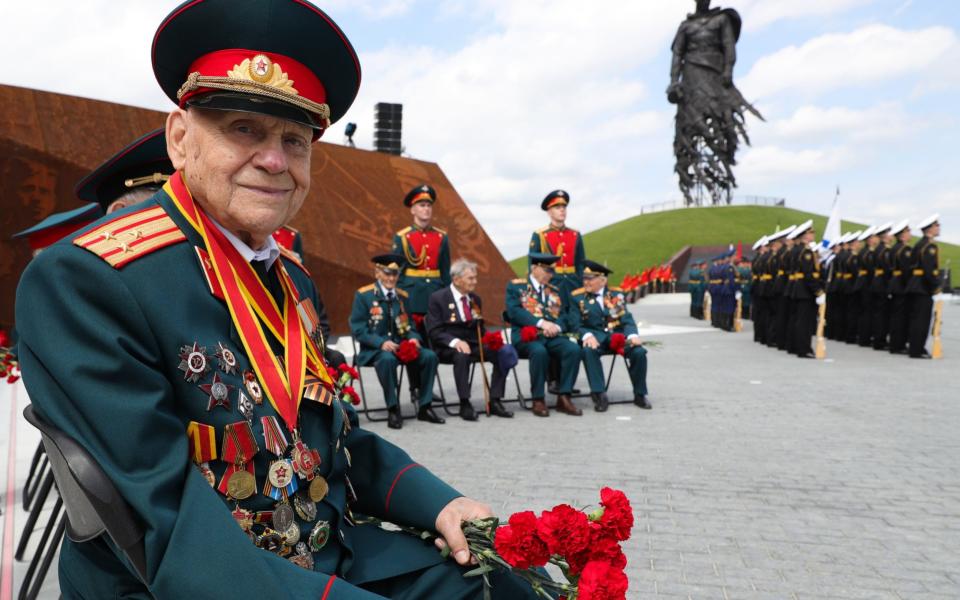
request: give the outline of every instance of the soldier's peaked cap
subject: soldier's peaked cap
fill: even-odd
[[[403,200],[403,202],[406,207],[410,207],[419,202],[426,201],[432,204],[436,202],[437,195],[434,188],[427,184],[423,184],[410,190]]]
[[[78,208],[63,212],[55,213],[50,215],[32,227],[14,234],[13,238],[26,238],[31,250],[40,250],[47,247],[103,216],[103,211],[97,203],[90,203]]]
[[[383,270],[388,271],[393,271],[398,272],[403,267],[405,260],[402,255],[390,253],[373,256],[371,261]]]
[[[921,221],[918,225],[918,229],[924,230],[938,223],[939,221],[939,214],[934,214]]]
[[[891,235],[897,235],[899,234],[909,227],[909,219],[905,219],[891,227],[890,232]]]
[[[81,180],[75,187],[75,193],[81,200],[98,203],[105,212],[111,203],[125,193],[142,186],[160,187],[175,171],[167,153],[165,134],[163,129],[157,129],[138,138],[109,158]]]
[[[528,254],[532,265],[551,266],[561,258],[555,255],[537,252],[532,252]]]
[[[570,202],[570,196],[566,191],[558,189],[551,192],[547,195],[541,203],[541,209],[545,211],[554,206],[561,205],[567,206]]]
[[[795,228],[791,232],[787,237],[790,239],[796,239],[805,233],[813,227],[813,220],[807,220]]]
[[[346,36],[329,16],[306,0],[188,0],[172,11],[159,25],[152,44],[152,64],[158,83],[169,98],[182,107],[190,105],[267,114],[301,123],[314,128],[315,138],[346,113],[358,93],[361,77],[360,63],[356,53]]]
[[[591,260],[585,260],[583,272],[584,277],[589,277],[601,275],[604,276],[610,275],[613,271],[607,267],[601,264]]]

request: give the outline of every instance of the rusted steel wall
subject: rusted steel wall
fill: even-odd
[[[480,264],[479,294],[484,298],[487,317],[496,322],[503,309],[504,284],[513,276],[512,270],[437,164],[320,142],[314,146],[311,193],[292,225],[302,232],[307,265],[326,304],[334,333],[345,334],[354,290],[373,280],[369,256],[390,250],[393,233],[411,223],[411,215],[401,201],[409,188],[427,182],[438,190],[434,224],[449,232],[452,258],[466,257]],[[0,190],[0,328],[12,324],[16,284],[31,255],[25,243],[9,237],[54,212],[68,210],[81,205],[72,192],[75,182],[122,146],[164,122],[165,113],[104,102],[22,88],[0,85]]]

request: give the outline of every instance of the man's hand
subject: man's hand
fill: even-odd
[[[590,335],[590,336],[583,338],[582,342],[584,347],[595,350],[599,348],[599,343],[594,335]]]
[[[815,301],[818,306],[824,305],[826,302],[826,295],[824,294],[818,294]]]
[[[420,348],[421,346],[420,342],[418,339],[414,338],[410,338],[410,340],[416,347]]]
[[[639,336],[636,336],[632,337],[628,340],[631,346],[640,346],[644,343],[643,342]]]
[[[561,331],[560,327],[556,324],[547,320],[543,320],[540,326],[543,332],[545,337],[550,338],[556,337]]]
[[[466,497],[460,497],[453,500],[444,507],[436,518],[435,528],[441,537],[436,540],[435,544],[440,550],[449,545],[452,555],[458,564],[466,565],[476,561],[470,555],[461,525],[465,521],[490,517],[492,512],[489,506]]]
[[[381,345],[381,350],[389,352],[396,352],[399,348],[398,344],[388,340]]]
[[[465,354],[470,354],[471,350],[470,345],[466,342],[460,339],[454,346],[454,348],[457,352]]]

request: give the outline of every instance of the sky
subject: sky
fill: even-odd
[[[673,167],[673,106],[666,101],[673,35],[695,2],[682,0],[331,0],[317,3],[341,26],[359,53],[363,72],[361,91],[352,109],[324,135],[324,142],[342,143],[345,123],[357,122],[357,147],[372,148],[374,106],[378,101],[404,104],[403,141],[408,156],[438,163],[507,259],[525,253],[531,231],[548,221],[538,205],[548,191],[562,187],[572,195],[567,224],[586,232],[640,213],[642,206],[681,200]],[[747,120],[752,146],[742,146],[738,156],[736,195],[785,198],[789,207],[828,215],[838,187],[842,218],[874,223],[910,218],[913,224],[938,211],[945,241],[960,242],[960,166],[955,149],[960,127],[957,98],[960,93],[960,2],[937,0],[730,0],[713,4],[738,9],[744,21],[735,73],[736,85],[766,118]],[[155,28],[177,3],[157,0],[36,0],[5,5],[0,82],[162,110],[173,107],[153,79],[148,50]]]

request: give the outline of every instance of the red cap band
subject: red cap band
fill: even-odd
[[[549,201],[547,205],[547,209],[548,209],[560,204],[565,205],[569,204],[565,197],[557,196]]]
[[[26,238],[32,251],[44,249],[80,229],[93,222],[93,219],[76,221],[48,228],[30,235]]]

